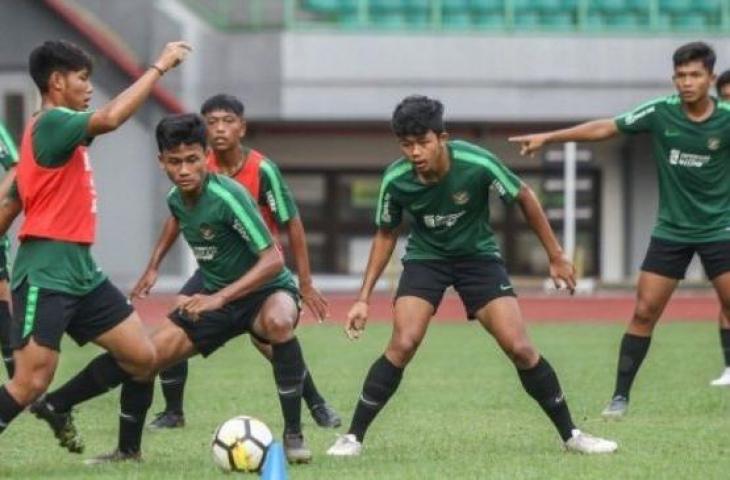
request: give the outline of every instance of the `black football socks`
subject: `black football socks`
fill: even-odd
[[[2,433],[14,418],[21,413],[24,407],[18,404],[14,398],[10,395],[4,385],[0,389],[0,433]]]
[[[285,423],[285,432],[290,433],[301,433],[301,406],[303,383],[306,368],[298,338],[295,337],[286,342],[272,345],[273,352],[272,365],[279,398]]]
[[[377,415],[397,389],[401,381],[404,369],[394,365],[383,355],[375,361],[371,367],[365,380],[361,394],[356,407],[348,433],[354,434],[358,441],[362,442],[368,428]]]
[[[46,400],[56,412],[68,412],[73,406],[100,395],[116,387],[124,380],[129,378],[129,374],[123,370],[109,353],[104,353],[93,359],[81,372],[57,389],[46,396]]]
[[[631,387],[635,377],[645,357],[650,345],[651,337],[643,337],[627,333],[623,337],[620,348],[614,397],[621,396],[628,400]]]
[[[142,382],[138,382],[130,379],[123,382],[120,400],[121,410],[119,420],[119,427],[118,448],[120,452],[130,454],[139,453],[141,448],[141,439],[147,413],[152,403],[154,391],[154,381]]]
[[[724,357],[725,366],[730,368],[730,329],[725,329],[723,328],[719,330],[721,345],[723,351]]]
[[[10,312],[8,302],[0,301],[0,350],[2,354],[3,361],[8,374],[8,378],[12,378],[14,373],[14,368],[13,351],[10,347],[10,327],[12,318]]]
[[[566,401],[555,372],[549,363],[541,356],[538,362],[533,368],[517,371],[525,391],[537,402],[553,423],[558,431],[563,441],[570,439],[575,428]]]
[[[166,404],[165,411],[183,415],[183,400],[184,390],[188,374],[188,361],[184,360],[159,373],[161,387]]]

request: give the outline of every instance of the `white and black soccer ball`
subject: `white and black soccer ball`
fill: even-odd
[[[273,439],[270,429],[260,420],[247,416],[237,416],[226,421],[217,428],[212,441],[212,451],[214,462],[225,471],[248,472],[258,472],[261,468]]]

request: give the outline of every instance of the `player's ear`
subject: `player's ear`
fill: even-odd
[[[447,142],[449,138],[449,134],[445,131],[438,134],[439,141],[442,143],[443,143]]]
[[[245,137],[247,130],[247,122],[245,118],[241,118],[241,123],[242,125],[240,138],[243,139],[241,138]]]
[[[158,165],[161,170],[164,170],[164,163],[163,154],[161,153],[159,153],[157,159],[158,157]]]
[[[65,76],[61,71],[55,70],[50,75],[48,81],[48,91],[54,90],[58,91],[63,89],[63,85],[65,84]]]

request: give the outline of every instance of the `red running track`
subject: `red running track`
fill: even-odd
[[[634,293],[620,293],[570,297],[566,295],[526,294],[519,297],[520,306],[526,319],[531,322],[577,322],[584,321],[625,323],[631,316],[634,305]],[[715,321],[719,307],[717,299],[712,292],[703,291],[695,294],[679,293],[671,299],[663,315],[662,320],[705,321]],[[146,299],[136,301],[135,304],[144,320],[149,323],[154,323],[168,312],[172,305],[174,297],[170,295],[154,295]],[[437,321],[463,321],[465,314],[458,297],[447,293],[436,315]],[[330,321],[341,323],[355,298],[354,294],[332,294],[327,296],[330,306]],[[370,316],[372,320],[387,321],[391,318],[391,296],[382,294],[373,296],[370,308]],[[306,323],[314,322],[313,316],[306,310],[302,321]]]

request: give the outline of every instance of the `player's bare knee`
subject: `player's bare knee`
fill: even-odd
[[[293,321],[285,315],[267,314],[262,317],[262,324],[266,334],[266,338],[273,343],[282,343],[291,339],[294,335],[294,328]]]
[[[151,343],[139,347],[134,355],[130,357],[127,361],[123,362],[123,368],[136,379],[145,379],[152,378],[157,369],[157,355],[155,349]]]
[[[537,350],[534,347],[529,341],[516,341],[509,346],[506,352],[512,361],[517,367],[522,369],[529,368],[535,364],[538,358]]]
[[[414,356],[420,344],[420,340],[419,339],[407,336],[400,336],[393,339],[388,347],[389,357],[390,358],[394,359],[397,366],[405,366]]]
[[[23,375],[17,375],[13,378],[12,382],[14,386],[13,390],[16,396],[15,400],[22,405],[27,405],[31,403],[41,396],[48,388],[53,378],[45,372],[34,372],[33,374],[25,376]]]
[[[644,328],[653,328],[659,317],[661,312],[660,308],[651,302],[640,300],[637,303],[632,319],[632,323],[637,326]]]

